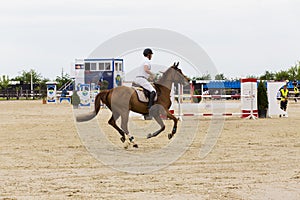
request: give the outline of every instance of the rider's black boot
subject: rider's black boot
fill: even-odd
[[[154,104],[154,100],[156,93],[153,91],[152,91],[149,96],[149,100],[147,108],[150,110],[151,106]]]

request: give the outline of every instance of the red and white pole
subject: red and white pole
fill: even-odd
[[[257,102],[257,79],[255,78],[242,78],[241,81],[241,106],[242,118],[253,117],[258,117]]]

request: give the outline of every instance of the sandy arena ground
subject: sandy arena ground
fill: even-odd
[[[0,199],[125,199],[248,199],[254,200],[263,199],[300,199],[300,104],[290,103],[288,109],[290,118],[280,118],[276,117],[269,119],[250,120],[233,117],[226,118],[221,134],[212,152],[203,159],[199,158],[199,152],[211,121],[207,118],[185,118],[196,123],[200,122],[200,129],[188,150],[176,161],[163,169],[150,173],[134,174],[118,171],[103,164],[92,156],[86,149],[79,138],[73,116],[72,108],[68,104],[52,105],[44,105],[39,101],[0,101]],[[167,130],[157,137],[149,140],[143,139],[136,139],[141,148],[137,149],[121,150],[127,153],[143,153],[154,149],[158,149],[168,144],[167,134],[171,128],[171,122],[167,121]],[[106,124],[110,115],[108,110],[102,109],[97,119],[104,130],[110,134],[106,135],[113,143],[122,148],[118,133]],[[149,122],[135,119],[136,131],[149,132],[145,128]]]

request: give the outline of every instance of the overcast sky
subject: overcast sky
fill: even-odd
[[[71,64],[75,58],[85,58],[99,45],[110,38],[121,33],[141,28],[161,28],[175,31],[184,35],[198,43],[207,53],[216,65],[218,71],[228,77],[237,77],[262,74],[265,70],[274,71],[284,70],[295,64],[300,58],[300,0],[197,0],[193,1],[159,0],[146,1],[134,0],[53,0],[49,1],[31,0],[2,0],[0,6],[0,75],[4,74],[13,77],[17,75],[23,70],[35,69],[44,76],[53,79],[60,74],[62,68],[69,73]]]

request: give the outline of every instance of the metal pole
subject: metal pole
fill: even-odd
[[[181,91],[180,93],[181,88],[179,83],[177,84],[178,90],[177,89],[178,95],[178,108],[179,120],[182,121],[182,117],[181,102]]]
[[[32,70],[31,71],[31,93],[30,91],[32,98],[34,98],[33,95],[33,83]]]

